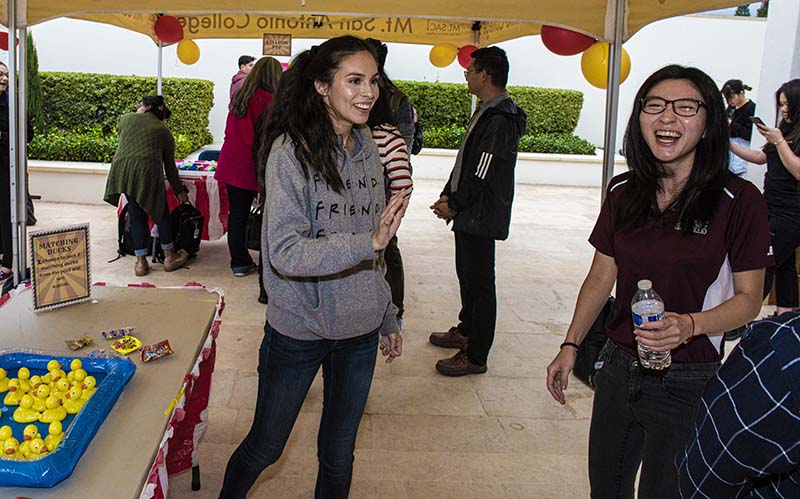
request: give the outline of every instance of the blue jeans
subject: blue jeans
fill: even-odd
[[[128,213],[130,217],[131,225],[131,236],[135,252],[135,256],[147,256],[149,249],[147,246],[147,236],[149,231],[148,220],[148,215],[131,195],[125,194],[128,204]],[[160,216],[150,213],[150,217],[157,226],[161,248],[168,251],[174,249],[174,240],[171,223],[171,218],[167,208]]]
[[[309,389],[321,364],[324,383],[323,408],[317,440],[319,466],[316,484],[315,498],[347,499],[351,483],[355,443],[360,421],[364,411],[370,388],[376,360],[378,341],[377,331],[356,338],[341,340],[300,341],[282,335],[267,323],[260,350],[258,371],[259,375],[258,392],[254,421],[248,435],[229,459],[219,499],[244,499],[261,472],[280,457]]]
[[[673,364],[662,374],[648,374],[640,367],[636,357],[619,348],[613,341],[608,340],[598,360],[604,362],[594,378],[596,383],[589,439],[589,474],[592,498],[633,498],[635,480],[638,468],[642,466],[637,497],[649,499],[678,498],[675,456],[684,446],[691,435],[697,410],[707,381],[716,373],[720,363],[696,364]]]

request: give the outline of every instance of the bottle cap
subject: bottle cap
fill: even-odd
[[[639,289],[644,290],[648,290],[652,288],[652,284],[651,280],[643,279],[638,281],[637,285]]]

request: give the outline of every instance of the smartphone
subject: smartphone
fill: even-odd
[[[749,118],[752,123],[757,125],[766,126],[766,125],[761,118],[754,116]]]

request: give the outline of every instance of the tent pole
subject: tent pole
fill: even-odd
[[[162,73],[163,63],[163,44],[159,39],[158,44],[157,71],[157,95],[162,95],[162,83],[163,77]]]
[[[625,19],[625,8],[626,0],[615,0],[614,32],[612,41],[609,45],[609,63],[608,67],[605,115],[603,161],[603,171],[601,199],[604,200],[610,180],[613,178],[614,172],[616,141],[616,133],[618,117],[620,76],[623,31]]]
[[[475,21],[472,26],[473,42],[475,46],[480,48],[480,37],[481,21]],[[471,109],[470,116],[474,115],[477,105],[477,96],[471,93]]]
[[[15,40],[17,19],[16,12],[16,0],[8,0],[7,7],[9,43],[8,58],[9,81],[7,92],[8,96],[9,128],[10,205],[11,211],[12,261],[13,280],[15,287],[20,281],[24,264],[19,261],[19,232],[17,172],[18,159],[17,154],[17,138],[18,132],[16,115],[17,111],[17,102],[16,97],[17,87],[16,74],[18,65]]]
[[[17,108],[17,189],[16,193],[19,241],[18,256],[20,275],[20,280],[25,280],[25,271],[27,264],[27,139],[27,28],[17,29],[19,42],[19,78]]]

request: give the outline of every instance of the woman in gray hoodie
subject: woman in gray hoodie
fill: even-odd
[[[358,37],[337,37],[298,55],[282,79],[258,147],[260,177],[267,187],[262,242],[264,279],[270,299],[267,311],[268,320],[259,355],[259,387],[253,426],[228,463],[220,498],[243,498],[264,469],[279,458],[315,375],[322,366],[324,385],[323,410],[318,437],[318,471],[315,498],[346,498],[349,492],[356,435],[370,389],[379,344],[389,363],[403,351],[397,320],[397,310],[391,301],[382,252],[397,230],[409,203],[403,190],[386,203],[382,167],[378,151],[365,124],[378,94],[378,67],[371,47]]]

